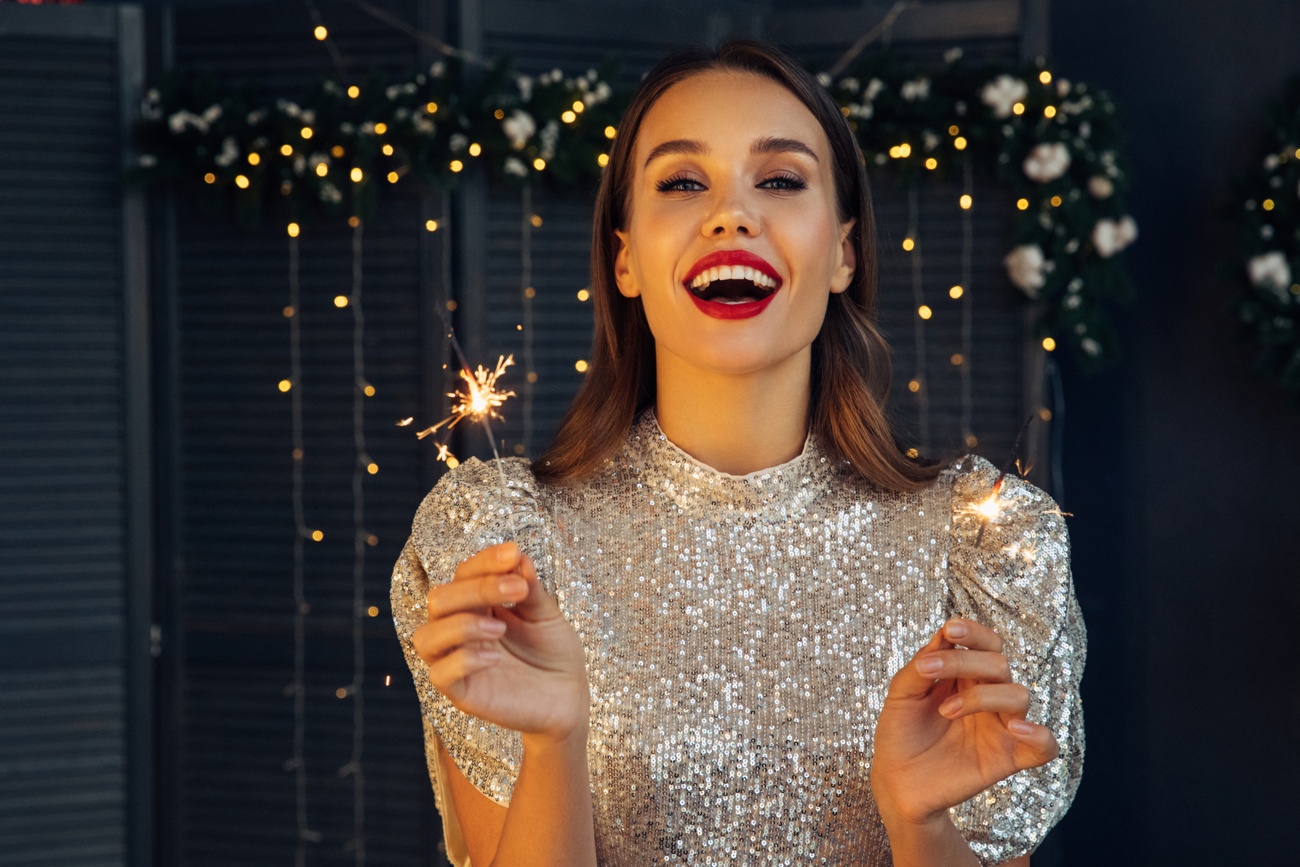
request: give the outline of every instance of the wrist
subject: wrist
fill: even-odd
[[[585,755],[589,729],[589,720],[585,716],[570,726],[552,731],[538,732],[526,732],[521,735],[525,752],[535,754],[554,754],[561,755],[579,750]]]

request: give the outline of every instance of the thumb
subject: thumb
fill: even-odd
[[[531,621],[538,621],[560,616],[558,605],[554,598],[545,590],[540,581],[534,564],[530,557],[521,553],[516,568],[517,573],[521,575],[529,587],[528,595],[510,608],[516,617]]]
[[[936,678],[921,671],[918,667],[918,661],[924,659],[929,652],[950,648],[954,645],[944,639],[940,629],[928,643],[920,648],[910,661],[898,671],[891,680],[887,697],[898,699],[920,699],[930,694],[936,683]]]

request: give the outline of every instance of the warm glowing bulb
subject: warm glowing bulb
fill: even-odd
[[[374,462],[370,462],[366,468],[368,473],[373,475],[378,473],[379,469],[378,465]]]
[[[921,305],[918,309],[918,315],[924,320],[929,320],[933,314],[932,309],[927,305]]]
[[[457,173],[463,170],[464,166],[463,162],[459,160],[452,160],[449,165],[450,170],[454,173]]]
[[[347,88],[347,94],[350,98],[354,99],[358,98],[360,94],[360,90],[358,86],[352,85]]]
[[[580,373],[585,373],[589,369],[589,365],[587,361],[583,359],[580,359],[575,362],[575,370]]]
[[[616,128],[613,126],[607,126],[604,131],[605,137],[608,139],[613,139],[616,135]],[[1300,150],[1297,150],[1297,158],[1300,158]]]
[[[456,311],[458,307],[458,302],[453,299],[447,301],[445,305],[447,310],[450,312]]]
[[[287,227],[287,232],[289,237],[294,238],[298,237],[300,233],[300,227],[298,223],[290,222]]]
[[[950,358],[950,363],[954,366],[961,366],[964,362],[964,358],[962,354],[958,353],[954,353]]]
[[[907,457],[912,459],[916,459],[919,455],[919,451],[915,448],[909,448],[906,452]]]
[[[1017,208],[1022,211],[1026,210],[1030,207],[1030,203],[1028,199],[1024,198],[1020,198],[1017,202]]]
[[[247,189],[250,185],[249,179],[241,174],[236,176],[235,181],[236,185],[241,189]]]
[[[426,104],[425,109],[427,113],[432,114],[436,113],[438,110],[438,106],[436,102],[431,101]]]
[[[964,288],[960,285],[955,285],[949,289],[950,298],[955,300],[961,298],[964,293]]]
[[[382,153],[387,156],[392,156],[394,152],[394,148],[391,144],[385,143],[381,149]]]
[[[1274,210],[1275,206],[1274,200],[1270,199],[1265,199],[1262,204],[1263,209],[1266,211],[1270,211]]]
[[[566,110],[561,115],[561,120],[565,123],[572,123],[576,121],[576,114],[570,110]]]
[[[919,380],[914,379],[909,381],[908,386],[910,392],[915,393],[919,392],[921,388],[921,384]]]
[[[248,163],[253,166],[257,166],[260,162],[260,155],[255,152],[248,154],[247,159]]]
[[[295,314],[295,310],[293,306],[286,305],[282,310],[282,313],[285,318],[292,318]]]
[[[577,292],[577,297],[580,302],[585,302],[589,300],[590,296],[590,291],[584,287]]]
[[[1050,119],[1055,117],[1057,113],[1057,109],[1053,106],[1049,105],[1044,108],[1044,114],[1046,118]]]
[[[959,135],[953,142],[954,146],[957,150],[964,150],[967,148],[968,142],[966,138]]]
[[[326,27],[322,25],[319,25],[314,28],[314,36],[319,41],[324,41],[328,36],[328,31]]]
[[[599,166],[604,167],[608,165],[609,161],[609,155],[605,153],[600,153],[597,157],[597,162]]]
[[[313,541],[319,542],[323,540],[324,536],[323,532],[319,530],[313,530],[311,534]]]
[[[374,132],[378,135],[382,135],[386,133],[388,129],[386,123],[382,122],[378,122],[374,124]]]
[[[535,228],[540,228],[543,224],[543,218],[538,214],[533,214],[530,218],[531,225]]]
[[[1013,105],[1012,110],[1014,114],[1018,116],[1023,114],[1025,110],[1025,106],[1024,103],[1018,102]]]
[[[951,125],[948,130],[949,134],[952,136],[956,136],[959,134],[960,130],[957,125]]]
[[[368,607],[367,612],[368,616],[372,617],[377,617],[379,613],[378,607],[373,605]]]
[[[453,456],[449,456],[446,460],[446,464],[449,469],[456,469],[459,465],[459,461]]]
[[[292,146],[288,144],[285,144],[280,147],[280,153],[284,156],[289,156],[293,154],[293,150]]]
[[[1054,207],[1060,207],[1064,200],[1059,196],[1053,196],[1050,201],[1051,205]]]
[[[541,171],[545,169],[546,165],[546,162],[543,158],[539,157],[533,160],[533,166],[537,171]]]
[[[585,104],[580,100],[575,100],[572,106],[573,111],[580,113],[586,108]]]
[[[343,295],[334,296],[333,302],[336,308],[344,308],[348,306],[349,300],[347,296]]]
[[[279,392],[286,393],[291,390],[292,384],[291,380],[283,379],[278,384]]]
[[[352,228],[356,228],[360,226],[360,219],[357,215],[353,215],[348,218],[347,222],[348,226]]]
[[[962,209],[967,210],[971,209],[973,202],[972,196],[968,194],[963,194],[960,198],[959,202]]]
[[[1056,347],[1056,341],[1051,336],[1043,338],[1042,343],[1043,348],[1047,351],[1053,351]]]
[[[328,165],[322,162],[323,163],[318,163],[315,169],[315,172],[318,176],[323,177],[327,176],[328,172]]]
[[[353,167],[350,172],[350,177],[353,182],[361,182],[363,178],[363,171],[358,167]]]
[[[468,147],[468,152],[470,156],[478,157],[482,152],[482,146],[476,142],[470,144]]]
[[[1042,84],[1047,84],[1051,83],[1052,79],[1052,75],[1050,71],[1044,70],[1040,72],[1039,79]]]
[[[373,385],[368,384],[364,387],[363,391],[366,396],[375,396],[376,391]]]
[[[1044,407],[1039,410],[1039,416],[1042,421],[1049,422],[1052,420],[1053,415],[1051,410]]]
[[[933,170],[937,169],[938,165],[938,160],[932,157],[926,160],[925,165],[928,170]]]
[[[426,221],[425,225],[426,231],[433,232],[437,230],[439,225],[437,220],[430,219]]]
[[[538,376],[536,372],[531,371],[526,374],[527,381],[531,384],[535,384],[538,380]]]
[[[494,119],[501,120],[505,118],[505,114],[503,109],[497,108],[493,113]]]
[[[533,299],[536,295],[536,289],[531,286],[527,286],[523,291],[524,297],[528,299]]]
[[[392,171],[387,174],[387,179],[389,182],[394,184],[398,182],[399,176],[396,171]]]
[[[309,126],[305,126],[301,129],[300,133],[303,139],[311,139],[314,133],[313,129]]]
[[[911,238],[905,238],[902,243],[903,250],[908,252],[912,251],[915,247],[915,241]]]
[[[216,177],[214,173],[209,172],[204,174],[204,179],[205,183],[210,184],[214,184],[216,180]]]

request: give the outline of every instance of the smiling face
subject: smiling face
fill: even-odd
[[[628,220],[616,234],[620,244],[613,264],[618,289],[626,297],[641,297],[660,367],[745,375],[792,364],[808,367],[811,344],[821,329],[830,293],[845,291],[856,265],[850,222],[841,223],[838,213],[834,170],[828,140],[816,118],[793,93],[772,79],[751,73],[710,71],[691,76],[667,89],[646,113],[635,142]]]

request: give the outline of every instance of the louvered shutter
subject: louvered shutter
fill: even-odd
[[[137,199],[124,203],[122,182],[126,111],[137,102],[143,43],[139,9],[0,6],[0,356],[0,739],[0,864],[121,864],[149,857],[149,620],[150,576],[147,289],[141,264],[143,227]]]

